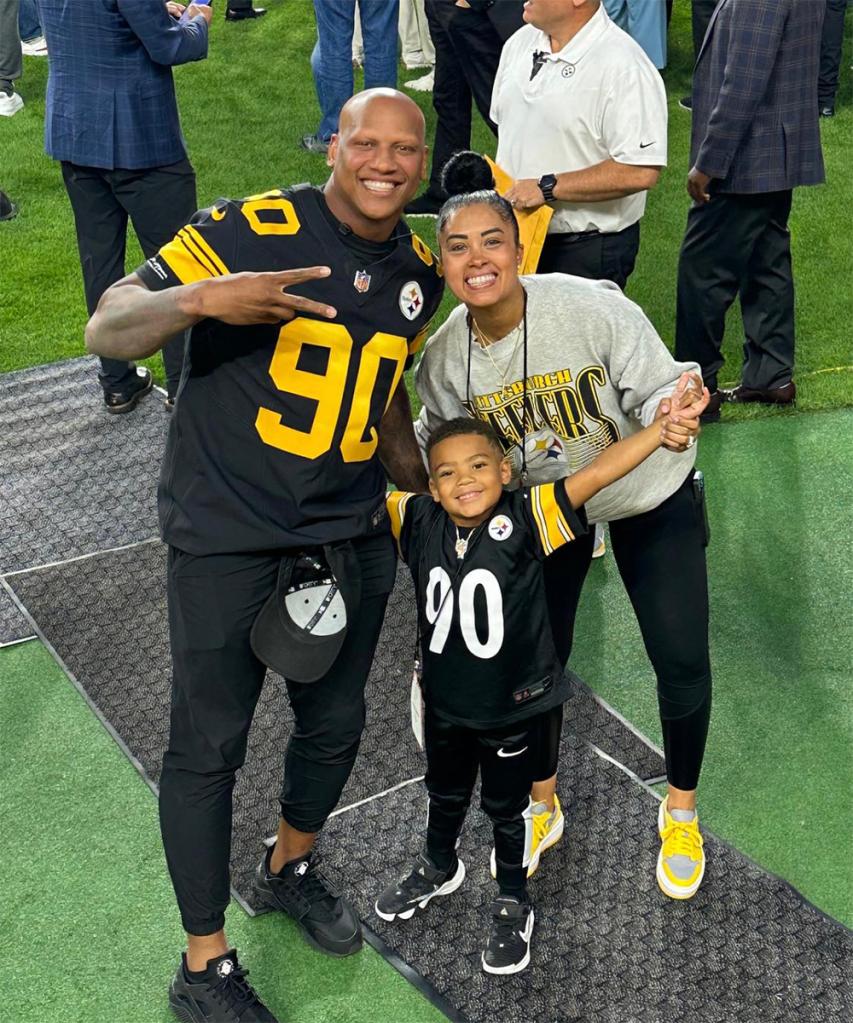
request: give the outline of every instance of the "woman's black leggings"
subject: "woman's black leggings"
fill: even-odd
[[[704,518],[701,500],[693,492],[692,471],[681,487],[654,510],[609,523],[610,540],[617,566],[639,622],[646,650],[655,670],[668,782],[678,789],[696,789],[704,753],[711,707],[711,674],[708,644],[708,602]],[[545,562],[545,580],[551,624],[559,657],[566,662],[571,651],[577,606],[592,554],[592,529],[588,535],[555,551]],[[562,707],[556,709],[543,733],[539,778],[543,780],[556,774]]]

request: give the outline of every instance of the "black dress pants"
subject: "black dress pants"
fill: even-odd
[[[820,63],[818,82],[818,103],[820,107],[834,106],[839,80],[839,73],[843,44],[845,15],[849,0],[826,0],[826,8],[821,40]]]
[[[692,0],[691,16],[694,62],[697,58],[710,22],[711,17],[719,0]]]
[[[522,24],[523,3],[519,0],[500,0],[485,11],[458,7],[454,0],[426,0],[425,11],[436,54],[433,105],[437,115],[436,133],[433,148],[431,172],[427,194],[439,201],[445,198],[440,181],[442,168],[453,153],[469,148],[471,143],[472,97],[485,121],[497,136],[497,130],[489,116],[492,90],[503,44]]]
[[[712,392],[718,386],[717,376],[724,363],[721,351],[727,310],[739,294],[745,335],[742,383],[747,388],[768,389],[786,385],[792,378],[794,363],[794,291],[788,223],[792,199],[792,190],[748,195],[714,194],[709,203],[691,206],[678,265],[675,359],[699,362],[705,383]]]
[[[640,243],[640,221],[619,232],[607,233],[594,232],[549,234],[546,238],[537,269],[538,273],[564,273],[589,279],[614,281],[623,291],[635,265]]]
[[[126,274],[125,262],[127,225],[129,217],[145,257],[151,257],[188,222],[197,208],[195,174],[188,159],[171,165],[135,170],[93,168],[62,161],[62,175],[73,211],[88,314],[93,314],[103,293]],[[105,392],[123,392],[135,374],[134,364],[121,360],[102,358],[99,379]],[[180,381],[185,336],[184,332],[167,342],[163,349],[168,393],[174,397]]]
[[[173,674],[169,746],[163,760],[159,799],[161,829],[167,862],[185,931],[198,936],[221,930],[228,901],[233,787],[245,757],[249,730],[267,670],[250,647],[250,631],[256,615],[275,587],[280,560],[278,551],[197,557],[170,547],[167,583]],[[307,833],[318,832],[337,803],[354,764],[365,720],[364,690],[395,575],[396,559],[390,535],[353,542],[362,575],[362,600],[335,663],[325,676],[311,685],[287,681],[287,695],[296,721],[284,758],[284,779],[280,800],[282,817],[295,829]],[[284,713],[285,693],[276,694]]]
[[[711,707],[711,673],[708,639],[709,616],[703,507],[692,486],[692,471],[679,489],[657,507],[642,514],[609,522],[610,540],[616,563],[640,626],[646,650],[655,671],[668,779],[675,787],[689,791],[696,788],[702,764]],[[569,659],[578,602],[592,554],[592,530],[588,536],[560,548],[544,561],[544,576],[551,625],[559,657]],[[543,780],[555,774],[559,729],[552,726],[549,740],[545,729],[537,780]],[[673,599],[672,588],[675,579],[683,599]]]

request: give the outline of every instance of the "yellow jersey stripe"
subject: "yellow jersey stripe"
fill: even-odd
[[[392,533],[399,546],[399,541],[405,516],[406,507],[413,494],[407,492],[394,491],[386,494],[386,504],[390,519]]]
[[[195,245],[200,252],[202,258],[206,259],[213,268],[215,276],[227,275],[229,271],[216,252],[196,229],[188,224],[178,235],[184,238],[190,246]]]
[[[160,255],[182,284],[189,284],[201,280],[209,279],[213,275],[209,266],[200,260],[187,246],[179,235],[160,249]]]
[[[537,527],[541,547],[546,555],[550,554],[554,551],[550,544],[547,527],[541,505],[541,497],[540,492],[541,488],[537,486],[530,489],[530,499],[535,523]]]
[[[562,484],[559,480],[557,484],[549,484],[533,488],[535,495],[534,508],[543,548],[548,555],[567,542],[571,542],[575,537],[557,502],[555,487]]]

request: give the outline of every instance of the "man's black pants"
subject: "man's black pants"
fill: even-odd
[[[642,514],[609,522],[610,541],[615,560],[641,629],[646,650],[656,674],[668,781],[676,787],[688,791],[696,788],[702,764],[711,707],[711,673],[708,640],[708,598],[703,508],[692,486],[692,471],[681,487],[656,508]],[[565,663],[571,651],[575,618],[580,594],[592,557],[592,529],[586,536],[562,547],[544,561],[544,575],[551,625],[559,657]],[[543,743],[536,780],[548,779],[556,772],[559,726],[550,729],[551,740]]]
[[[640,241],[640,221],[621,231],[612,233],[589,232],[573,234],[555,233],[547,235],[537,269],[537,273],[565,273],[589,279],[614,281],[624,292],[628,279],[634,268]]]
[[[458,7],[454,0],[426,0],[425,11],[436,54],[433,104],[437,117],[428,194],[439,201],[445,197],[440,184],[441,171],[452,154],[469,148],[471,143],[472,97],[485,121],[497,136],[497,130],[489,116],[492,90],[503,44],[522,24],[523,4],[518,0],[501,0],[485,11]]]
[[[542,715],[492,730],[478,730],[446,722],[428,709],[425,718],[425,747],[427,758],[426,786],[429,794],[427,853],[438,868],[447,869],[452,863],[457,840],[465,819],[478,772],[481,776],[481,806],[493,823],[498,885],[502,893],[518,895],[524,892],[532,832],[529,795],[538,762]]]
[[[788,222],[792,199],[792,190],[755,194],[714,194],[709,203],[691,206],[679,260],[677,290],[675,359],[700,363],[704,380],[711,392],[717,388],[717,376],[724,363],[721,348],[724,336],[726,312],[739,294],[745,335],[742,383],[747,388],[768,389],[787,384],[792,378],[794,363],[794,290]]]
[[[844,24],[848,0],[826,0],[826,8],[821,40],[820,63],[818,82],[818,103],[819,107],[834,106],[839,80],[839,72],[843,46]]]
[[[88,313],[93,314],[103,293],[126,274],[125,263],[127,222],[130,217],[145,258],[152,256],[188,222],[197,208],[195,174],[188,159],[171,165],[135,170],[108,170],[62,162],[62,175],[75,217],[76,231]],[[101,358],[100,382],[106,392],[123,392],[136,373],[133,364],[121,360]],[[168,392],[173,397],[177,391],[183,362],[184,333],[168,341],[163,350]]]
[[[160,783],[160,821],[166,857],[185,931],[198,936],[221,930],[228,901],[233,789],[236,772],[244,762],[249,729],[267,669],[251,651],[249,636],[256,615],[275,587],[280,560],[279,552],[193,556],[170,547],[167,585],[173,672],[170,736]],[[390,535],[353,542],[362,574],[362,600],[335,663],[326,676],[311,685],[287,682],[287,693],[296,721],[284,759],[284,780],[280,799],[282,816],[293,828],[306,833],[318,832],[337,803],[355,760],[365,720],[364,690],[396,571],[396,559]]]

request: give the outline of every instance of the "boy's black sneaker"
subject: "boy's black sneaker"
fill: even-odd
[[[271,874],[269,867],[272,850],[268,850],[257,869],[254,885],[255,892],[267,907],[285,912],[297,923],[308,942],[321,951],[340,957],[356,953],[362,946],[361,925],[355,912],[318,868],[319,858],[314,852],[303,859],[286,864],[279,874]]]
[[[434,897],[448,895],[457,889],[462,883],[465,877],[465,867],[461,860],[457,859],[446,872],[437,869],[425,853],[420,852],[410,873],[399,882],[390,886],[380,895],[375,904],[375,911],[380,918],[389,922],[398,919],[410,919],[418,909],[424,909]]]
[[[189,979],[186,969],[186,956],[182,956],[182,963],[170,986],[169,1003],[173,1014],[183,1023],[278,1023],[277,1019],[260,1000],[246,979],[247,971],[240,967],[235,949],[209,961],[203,980],[195,981]]]
[[[534,914],[532,904],[528,902],[521,902],[517,897],[501,895],[492,903],[492,922],[487,945],[482,955],[482,964],[484,971],[493,974],[514,974],[526,968],[530,960],[530,945],[534,922]]]

